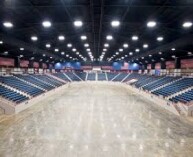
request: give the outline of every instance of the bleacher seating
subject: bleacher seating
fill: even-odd
[[[86,73],[84,72],[75,72],[75,74],[79,76],[84,82],[86,78]]]
[[[165,97],[167,97],[171,95],[181,91],[189,87],[193,86],[193,78],[184,78],[180,80],[170,84],[170,85],[164,87],[160,89],[156,90],[153,92],[152,93],[157,95],[161,95]]]
[[[34,78],[30,75],[14,75],[17,77],[28,82],[40,87],[46,90],[50,90],[54,88],[54,87],[50,85],[45,82],[42,81],[44,80],[40,81],[42,80],[38,80]]]
[[[10,77],[0,77],[0,82],[1,82],[20,91],[24,92],[32,96],[36,96],[42,94],[40,93],[44,93],[44,91],[38,88],[33,86],[33,85],[28,84],[25,82],[20,80],[13,76],[8,76]]]
[[[94,73],[88,73],[87,80],[94,81],[96,80],[96,74]]]
[[[80,78],[79,78],[71,72],[65,72],[66,75],[73,81],[81,81]]]
[[[168,97],[174,94],[189,88],[189,87],[193,87],[193,78],[185,78],[166,76],[162,77],[158,76],[153,76],[145,74],[132,73],[128,75],[127,73],[120,73],[118,76],[118,73],[98,73],[96,76],[96,73],[88,73],[87,80],[94,81],[97,77],[99,82],[100,81],[108,79],[110,82],[114,77],[114,81],[121,82],[125,78],[126,78],[124,82],[128,82],[138,88],[142,88],[145,90],[149,91],[153,94],[157,95],[161,95],[164,97]],[[34,97],[48,91],[65,84],[64,82],[58,80],[50,75],[51,76],[42,74],[40,75],[31,74],[27,75],[1,76],[0,79],[1,83],[11,87],[14,89],[18,90],[17,92],[0,85],[0,95],[5,98],[11,101],[18,103],[23,102],[29,98],[19,93],[19,91],[26,93],[30,96]],[[51,74],[65,81],[78,81],[85,80],[86,76],[86,72],[76,72],[75,74],[70,72],[64,73],[57,73]],[[192,101],[193,101],[193,90],[189,91],[174,97],[173,97],[168,100],[175,102],[182,102],[186,103]]]
[[[193,101],[193,89],[191,90],[179,95],[169,99],[171,101],[175,102],[175,103],[179,102],[186,103]]]
[[[143,77],[144,76],[137,73],[131,73],[125,80],[124,82],[127,82],[133,79],[139,80],[139,79]]]
[[[17,104],[21,103],[29,99],[29,98],[23,95],[21,95],[21,94],[7,88],[1,85],[0,86],[0,96],[4,98],[10,100],[8,101],[12,101],[16,103]]]
[[[107,77],[110,82],[117,74],[118,76],[118,73],[111,73],[107,72]]]
[[[129,74],[125,73],[120,73],[113,81],[118,82],[120,82]]]
[[[56,79],[51,76],[47,75],[43,75],[46,77],[50,80],[51,80],[52,83],[53,81],[53,85],[58,86],[56,87],[64,85],[65,83]]]
[[[38,78],[35,80],[40,80],[41,82],[46,83],[46,84],[51,86],[53,90],[54,86],[57,87],[61,86],[63,84],[57,80],[53,78],[51,79],[46,75],[30,75],[30,77],[35,78],[33,77]]]
[[[98,76],[98,80],[101,81],[106,81],[106,77],[105,73],[99,73]]]
[[[64,75],[65,74],[58,72],[60,73],[54,73],[53,75],[67,82],[71,81]]]
[[[159,79],[157,79],[157,81],[151,83],[143,87],[144,90],[146,90],[150,91],[155,89],[161,87],[161,86],[174,81],[178,79],[179,79],[179,77],[175,77],[165,76],[167,77],[163,77]]]
[[[157,77],[148,75],[141,75],[142,77],[141,76],[135,84],[136,87],[139,88],[152,82],[158,79],[159,78],[161,77]]]

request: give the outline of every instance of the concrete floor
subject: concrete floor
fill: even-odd
[[[122,86],[116,85],[110,85],[107,83],[84,83],[71,84],[68,89],[58,93],[54,96],[40,102],[29,109],[17,115],[4,118],[0,123],[0,157],[193,157],[193,123],[178,117],[162,109],[138,96]]]

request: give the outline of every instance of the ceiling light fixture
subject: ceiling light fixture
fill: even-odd
[[[120,52],[123,52],[123,49],[119,49]]]
[[[123,44],[124,49],[125,48],[128,48],[130,46],[127,44]]]
[[[68,46],[66,47],[71,48],[72,46],[72,44],[70,43],[66,45]]]
[[[157,41],[161,42],[161,40],[162,42],[164,38],[161,36],[159,37],[157,37]]]
[[[133,37],[132,35],[132,40],[135,41],[137,41],[139,39],[138,36],[134,35]]]
[[[73,48],[72,51],[75,52],[76,52],[76,48]]]
[[[8,22],[5,22],[3,23],[4,27],[8,28],[12,28],[13,26],[13,24],[12,23],[7,21]]]
[[[78,20],[76,21],[74,21],[74,26],[77,27],[82,27],[83,23],[82,21]]]
[[[109,44],[106,43],[105,45],[104,43],[104,47],[109,47]]]
[[[88,38],[84,35],[82,35],[81,38],[81,40],[86,40]]]
[[[52,46],[50,44],[46,44],[46,48],[50,48]]]
[[[38,37],[36,36],[32,36],[31,39],[33,41],[37,41],[38,39]]]
[[[65,38],[63,35],[59,35],[61,36],[58,36],[58,40],[62,41],[66,39]]]
[[[55,51],[56,52],[58,52],[60,50],[56,48]]]
[[[120,25],[120,21],[114,20],[116,21],[112,21],[111,24],[112,27],[119,27]]]
[[[5,51],[4,54],[7,55],[8,53],[8,51]]]
[[[143,47],[144,48],[148,48],[150,46],[148,44],[144,44]]]
[[[51,22],[49,21],[43,21],[42,24],[43,27],[48,28],[52,26]]]
[[[109,35],[107,35],[106,38],[108,40],[112,40],[113,38],[113,36]]]
[[[87,43],[83,45],[85,46],[83,47],[89,47],[89,44]]]
[[[189,21],[188,22],[184,22],[183,25],[184,28],[188,28],[192,27],[193,23]]]
[[[150,21],[147,23],[147,27],[152,28],[156,26],[158,24],[154,21]]]

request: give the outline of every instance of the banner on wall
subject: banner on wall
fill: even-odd
[[[35,68],[39,68],[39,63],[37,62],[33,62],[33,67]]]
[[[29,61],[25,60],[20,60],[20,67],[24,68],[28,68],[29,64]]]
[[[43,69],[47,69],[47,67],[48,69],[47,64],[43,63],[42,67],[43,65]]]
[[[175,61],[167,61],[166,64],[166,69],[175,69]]]
[[[148,70],[151,70],[151,64],[148,64],[147,67]]]
[[[189,68],[193,68],[193,59],[183,59],[185,60],[181,60],[181,68],[188,69]]]
[[[121,66],[121,70],[128,70],[129,68],[129,64],[125,62],[124,61],[122,68]]]
[[[140,66],[136,63],[129,63],[131,64],[124,62],[123,64],[120,62],[114,62],[113,65],[113,69],[116,70],[139,70],[140,68]]]
[[[111,66],[102,66],[101,69],[104,70],[113,70],[113,67]]]
[[[92,66],[82,66],[81,69],[84,70],[92,70]]]
[[[160,70],[161,68],[161,63],[156,63],[155,65],[155,69]]]
[[[14,59],[7,58],[1,57],[0,58],[0,66],[7,66],[14,67],[14,63],[15,63]]]
[[[131,70],[135,70],[133,71],[138,70],[140,69],[140,68],[139,64],[135,63],[131,63],[130,65],[129,63],[129,68],[127,69]]]
[[[81,68],[81,63],[79,62],[69,62],[61,63],[59,62],[54,65],[54,66],[56,70],[72,69],[75,69],[80,70]],[[92,67],[91,68],[92,70]]]
[[[122,66],[122,63],[118,62],[114,62],[113,65],[113,69],[116,70],[121,70]]]

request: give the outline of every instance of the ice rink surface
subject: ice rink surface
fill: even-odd
[[[137,94],[130,91],[123,86],[97,82],[89,83],[84,82],[82,83],[73,83],[65,90],[40,102],[29,109],[20,113],[20,114],[8,117],[0,122],[0,157],[193,157],[193,123],[172,114],[143,98],[140,98]]]

